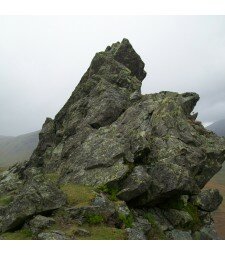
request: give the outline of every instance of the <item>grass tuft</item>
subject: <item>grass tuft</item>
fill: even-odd
[[[148,213],[145,214],[145,218],[148,220],[152,227],[148,234],[148,239],[151,240],[165,240],[167,239],[166,236],[160,227],[157,223],[153,214],[148,212]]]
[[[103,186],[99,186],[97,189],[97,191],[102,192],[108,194],[108,198],[112,201],[116,201],[118,200],[117,195],[119,191],[119,189],[115,187],[110,187],[106,185],[101,185]]]
[[[12,196],[0,196],[0,206],[6,206],[13,201],[13,200]]]
[[[126,215],[122,214],[119,214],[119,221],[120,219],[126,228],[131,228],[134,221],[132,214]]]
[[[2,237],[7,240],[31,240],[32,238],[32,232],[30,230],[26,229],[22,229],[14,232],[8,232],[1,234],[1,238]]]
[[[67,201],[69,205],[87,205],[94,199],[96,195],[92,188],[92,187],[81,185],[69,183],[61,186],[61,190],[67,195]]]
[[[49,173],[45,174],[45,177],[50,181],[54,183],[57,183],[58,179],[59,181],[60,174],[57,172],[51,172],[53,173]]]
[[[104,221],[104,219],[102,215],[96,214],[89,214],[85,216],[86,219],[88,223],[93,225],[103,223]]]
[[[96,226],[85,226],[85,230],[86,228],[92,234],[89,236],[79,237],[79,239],[88,240],[125,240],[126,238],[126,234],[124,229],[119,229],[102,225],[98,225]]]

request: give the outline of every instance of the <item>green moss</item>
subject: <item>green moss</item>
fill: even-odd
[[[45,174],[45,177],[50,181],[55,183],[59,180],[60,174],[57,172],[51,172],[53,173],[49,173]]]
[[[4,172],[6,169],[7,171],[7,168],[1,167],[0,168],[0,174]]]
[[[200,232],[195,232],[193,235],[193,239],[196,240],[201,240],[201,236]]]
[[[97,189],[97,191],[100,191],[104,193],[108,194],[108,198],[112,201],[116,201],[118,200],[117,195],[119,191],[120,190],[116,187],[110,187],[106,185],[101,185],[103,186],[99,186]]]
[[[193,221],[189,222],[183,226],[180,226],[180,228],[186,230],[190,230],[194,231],[200,228],[201,224],[202,226],[201,220],[200,220],[197,206],[193,205],[192,203],[188,202],[185,205],[182,199],[178,198],[174,198],[169,200],[161,206],[162,208],[167,209],[174,209],[182,211],[188,212],[192,218],[192,220]]]
[[[87,205],[94,199],[96,195],[92,188],[92,187],[81,185],[69,183],[67,184],[65,184],[60,187],[63,192],[67,195],[67,201],[69,205]]]
[[[126,234],[124,229],[119,229],[103,225],[100,225],[96,226],[85,226],[85,230],[86,228],[92,234],[89,236],[83,237],[79,237],[79,239],[88,240],[125,240],[126,238]]]
[[[132,227],[132,225],[134,221],[132,214],[127,215],[121,214],[119,214],[119,220],[121,220],[125,227],[128,228]]]
[[[165,240],[167,239],[166,236],[160,227],[157,223],[153,214],[148,212],[144,216],[149,222],[150,223],[152,228],[150,230],[148,234],[148,239],[151,240]]]
[[[149,222],[152,226],[156,224],[156,222],[155,218],[153,214],[148,212],[148,214],[147,212],[144,216]]]
[[[32,238],[32,232],[30,230],[26,229],[22,229],[14,232],[7,232],[2,234],[1,237],[7,240],[31,240]]]
[[[199,215],[197,207],[190,203],[187,203],[187,207],[186,205],[183,210],[184,210],[190,214],[193,220],[194,221],[192,221],[184,226],[184,228],[191,229],[192,231],[196,231],[197,230],[201,227],[202,223],[199,217]]]
[[[85,216],[86,220],[88,223],[93,225],[103,223],[104,221],[104,217],[102,215],[96,214],[89,214]]]
[[[0,205],[2,206],[6,206],[13,201],[13,200],[12,196],[0,196]]]

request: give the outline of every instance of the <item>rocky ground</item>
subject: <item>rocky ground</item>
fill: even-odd
[[[145,78],[144,63],[126,38],[120,43],[116,43],[95,55],[87,71],[67,102],[54,119],[47,118],[39,135],[39,144],[28,162],[16,165],[1,174],[0,179],[0,230],[2,239],[53,239],[57,240],[70,239],[128,239],[132,240],[155,239],[218,239],[211,213],[222,203],[222,197],[216,189],[201,190],[205,185],[220,169],[225,158],[225,139],[217,136],[203,127],[192,112],[200,97],[195,93],[185,93],[163,92],[146,95],[141,95],[141,82]]]

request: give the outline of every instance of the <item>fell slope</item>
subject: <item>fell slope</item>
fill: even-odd
[[[221,119],[223,120],[220,120],[208,126],[207,129],[212,131],[218,135],[221,136],[225,136],[225,119]]]
[[[14,164],[17,162],[23,162],[24,160],[28,160],[31,155],[33,151],[36,147],[38,143],[39,138],[38,137],[39,131],[35,131],[37,132],[34,132],[22,135],[16,137],[12,137],[0,136],[0,167],[9,167],[9,166]]]

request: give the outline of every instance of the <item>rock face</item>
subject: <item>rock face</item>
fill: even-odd
[[[111,197],[111,205],[104,207],[92,204],[70,206],[66,211],[71,219],[71,213],[82,216],[89,214],[97,214],[99,206],[99,214],[103,211],[111,220],[106,222],[117,228],[121,228],[121,218],[131,239],[160,239],[165,238],[174,239],[190,239],[195,232],[200,230],[204,225],[204,218],[209,217],[208,213],[214,210],[222,201],[216,190],[208,193],[200,192],[206,183],[219,171],[225,158],[225,139],[217,136],[203,127],[192,112],[199,98],[198,94],[189,92],[181,94],[166,91],[147,95],[141,95],[141,83],[146,75],[144,64],[127,39],[123,39],[95,55],[89,67],[69,99],[56,116],[54,120],[47,118],[39,135],[39,144],[28,162],[23,165],[16,166],[4,173],[0,179],[0,195],[13,197],[12,201],[2,209],[5,213],[1,215],[2,221],[2,232],[19,227],[34,215],[49,212],[67,207],[69,202],[65,205],[65,194],[60,190],[63,185],[91,186],[96,193],[98,197],[104,195]],[[116,204],[118,199],[130,208],[131,214],[121,217]],[[148,230],[144,232],[140,225],[141,219],[149,222]],[[45,182],[36,185],[35,179],[44,178]],[[201,210],[206,211],[206,215],[201,219]],[[101,199],[96,198],[95,203],[103,203]],[[50,234],[38,234],[43,238]],[[72,196],[70,192],[67,196]]]

